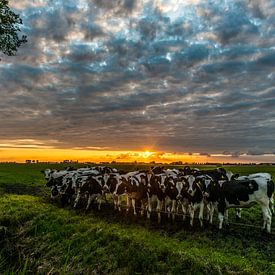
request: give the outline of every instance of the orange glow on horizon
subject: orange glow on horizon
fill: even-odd
[[[20,162],[25,162],[26,159],[33,160],[38,160],[42,162],[50,161],[57,162],[65,160],[70,160],[82,162],[109,162],[113,161],[120,162],[135,162],[133,161],[149,163],[153,161],[158,162],[165,162],[184,161],[182,162],[194,161],[195,158],[198,159],[198,156],[192,156],[181,154],[175,154],[162,152],[144,151],[133,151],[123,150],[119,151],[105,150],[59,149],[40,149],[18,148],[2,148],[0,151],[0,161],[3,162],[13,161]]]
[[[69,160],[81,162],[92,162],[96,163],[105,162],[110,162],[114,161],[118,163],[121,162],[139,162],[148,163],[152,162],[161,163],[168,163],[180,161],[184,163],[205,163],[216,162],[220,163],[227,162],[237,163],[261,162],[262,160],[256,158],[251,160],[248,156],[243,156],[236,158],[220,155],[204,156],[197,153],[192,154],[161,152],[145,150],[146,151],[131,151],[123,150],[119,151],[107,150],[96,150],[74,149],[63,149],[49,148],[45,149],[15,148],[0,148],[0,162],[18,162],[23,163],[27,160],[37,160],[40,162],[60,162],[65,160]]]
[[[148,146],[143,148],[143,150],[111,150],[111,147],[77,147],[69,149],[64,149],[58,148],[59,144],[58,141],[52,140],[49,143],[41,140],[25,139],[20,139],[16,140],[0,140],[0,162],[19,162],[23,163],[27,160],[37,160],[40,162],[60,162],[65,160],[69,160],[81,162],[92,162],[96,163],[103,162],[135,162],[151,163],[149,162],[164,163],[178,162],[187,163],[207,163],[214,162],[218,163],[229,162],[233,163],[270,162],[275,162],[275,155],[257,156],[241,155],[238,157],[233,157],[229,155],[218,154],[204,155],[194,152],[193,154],[187,153],[180,153],[162,152],[158,151],[153,147]]]

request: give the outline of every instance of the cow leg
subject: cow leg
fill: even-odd
[[[210,216],[209,223],[212,224],[213,224],[213,218],[215,207],[215,206],[212,202],[210,205]]]
[[[236,211],[236,220],[240,220],[241,218],[241,208],[237,208]]]
[[[229,225],[228,213],[228,209],[226,209],[224,213],[224,220],[227,226],[228,225]]]
[[[157,210],[156,208],[158,215],[158,223],[162,222],[161,221],[161,215],[160,211],[162,210],[163,206],[163,201],[157,200]]]
[[[193,205],[191,206],[190,207],[190,225],[193,226],[193,222],[195,213],[195,209]]]
[[[172,221],[174,224],[175,219],[176,205],[176,200],[173,200],[172,203],[172,210],[171,208],[172,216]]]
[[[92,199],[92,195],[89,195],[87,204],[86,209],[87,211],[89,209]]]
[[[118,197],[119,196],[115,195],[113,197],[114,207],[115,211],[116,210],[118,206]]]
[[[262,209],[263,217],[264,221],[262,229],[265,229],[266,228],[268,233],[272,232],[271,231],[271,222],[272,218],[271,216],[271,212],[268,205],[262,205]]]
[[[207,203],[206,206],[206,213],[207,211],[206,220],[209,221],[210,219],[210,215],[211,207],[210,203]]]
[[[271,196],[269,205],[271,213],[274,217],[275,214],[274,205],[274,200],[273,196]]]
[[[147,219],[150,219],[150,217],[152,209],[151,199],[152,198],[148,197],[148,202],[147,215]]]
[[[180,202],[178,202],[176,208],[176,213],[179,213],[180,212],[179,208],[180,210]]]
[[[127,207],[126,212],[128,213],[130,209],[132,201],[132,200],[128,195],[127,197]]]
[[[74,204],[74,208],[76,208],[80,199],[81,195],[79,190],[77,193],[77,194]]]
[[[219,229],[222,229],[223,220],[224,218],[224,214],[220,212],[218,213],[219,225]]]
[[[185,205],[182,203],[181,207],[182,206],[183,217],[183,221],[185,221],[186,217],[186,211],[187,213]]]
[[[146,200],[141,200],[141,216],[145,215],[144,214],[144,212],[146,208]]]
[[[98,201],[97,199],[98,205],[98,210],[101,210],[101,206],[103,198],[101,197],[103,196],[99,196]],[[105,196],[105,198],[106,198],[106,197]]]
[[[133,209],[135,217],[137,215],[135,206],[136,200],[135,199],[131,199]]]
[[[141,211],[140,215],[143,216],[144,214],[144,210],[145,208],[143,200],[141,200]]]
[[[200,211],[199,214],[199,219],[201,227],[203,227],[203,218],[204,204],[202,201],[199,206]]]
[[[171,213],[170,202],[169,203],[165,202],[165,213],[167,210],[167,215],[169,220],[170,218]]]
[[[119,195],[117,198],[117,206],[119,211],[121,211],[121,198]]]

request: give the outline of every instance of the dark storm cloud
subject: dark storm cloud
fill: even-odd
[[[24,23],[24,32],[28,35],[29,43],[21,49],[16,57],[3,57],[0,66],[0,81],[6,85],[1,87],[0,118],[1,130],[6,138],[48,140],[54,141],[51,145],[61,147],[106,146],[116,149],[137,149],[150,144],[161,150],[188,152],[193,151],[206,155],[213,153],[222,153],[236,157],[246,152],[255,155],[271,152],[274,148],[275,123],[274,96],[275,75],[274,71],[275,55],[275,5],[273,1],[262,1],[260,6],[257,1],[181,1],[136,1],[122,0],[118,1],[74,0],[65,1],[35,0],[31,4],[26,1],[10,2],[22,15]]]

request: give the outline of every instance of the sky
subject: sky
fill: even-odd
[[[142,160],[181,161],[275,162],[275,1],[231,0],[208,1],[202,0],[65,0],[10,0],[10,5],[23,19],[22,33],[28,35],[28,43],[20,48],[15,57],[0,55],[0,161],[23,161],[27,158],[60,160],[65,159],[98,160]]]

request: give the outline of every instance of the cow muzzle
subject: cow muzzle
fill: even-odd
[[[103,193],[105,193],[109,192],[109,190],[108,186],[104,185],[102,188]]]
[[[182,195],[177,195],[176,198],[178,200],[182,199]]]

